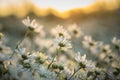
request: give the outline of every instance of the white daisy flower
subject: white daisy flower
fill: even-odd
[[[106,44],[104,45],[102,42],[101,44],[101,48],[100,46],[102,53],[107,53],[107,54],[111,53],[110,45]]]
[[[12,52],[11,48],[7,46],[1,41],[0,42],[0,52],[8,54],[11,52]]]
[[[94,71],[97,77],[95,78],[97,79],[104,80],[105,78],[105,74],[102,69],[103,68],[100,68],[96,67]]]
[[[29,15],[27,18],[22,20],[22,22],[30,31],[39,32],[42,30],[43,26],[42,26],[35,21],[37,20],[33,19],[32,22],[29,17]]]
[[[86,55],[85,53],[82,57],[81,54],[82,53],[78,52],[75,58],[76,61],[79,62],[85,63],[87,61],[86,59]]]
[[[15,49],[15,52],[21,55],[24,55],[26,52],[26,48],[22,48],[18,47],[19,48]]]
[[[120,49],[120,39],[117,39],[115,36],[112,40],[112,42],[115,46],[116,49]]]
[[[54,43],[56,48],[59,49],[66,50],[70,48],[72,48],[71,42],[64,37],[56,37],[54,41],[56,42]]]
[[[40,65],[38,69],[37,68],[37,72],[42,76],[40,77],[47,78],[44,80],[48,80],[46,79],[51,80],[51,79],[54,80],[55,79],[57,75],[53,72],[49,71],[45,66],[41,65]]]
[[[75,24],[71,24],[73,25],[68,26],[68,30],[71,35],[74,36],[78,38],[83,35],[83,33],[79,27]]]
[[[24,67],[17,65],[10,65],[9,64],[8,69],[11,79],[15,79],[20,80],[21,79],[32,80],[32,74],[29,73],[31,72],[29,72],[22,68]]]
[[[60,36],[65,37],[68,39],[72,38],[71,37],[68,33],[67,30],[64,29],[63,26],[59,25],[57,25],[57,27],[52,29],[51,32],[51,34],[55,37],[62,37]]]
[[[86,54],[82,56],[81,55],[79,51],[77,55],[76,54],[75,60],[79,63],[80,67],[89,71],[91,71],[95,68],[95,64],[91,61],[86,59]]]
[[[84,36],[84,41],[83,39],[82,43],[84,47],[90,49],[88,48],[95,47],[97,44],[98,43],[94,41],[91,36]]]

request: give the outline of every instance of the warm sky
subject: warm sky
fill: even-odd
[[[51,13],[60,17],[67,17],[65,16],[69,17],[69,15],[73,14],[69,12],[70,10],[79,11],[78,8],[83,10],[84,11],[88,13],[90,10],[90,12],[95,10],[99,9],[99,7],[105,8],[106,10],[109,9],[114,9],[118,7],[118,1],[120,1],[120,0],[0,0],[0,16],[7,16],[12,14],[13,15],[20,16],[18,17],[23,17],[27,15],[30,11],[36,14],[36,15],[45,16],[49,14],[50,13]]]
[[[96,1],[94,0],[33,0],[31,1],[39,7],[42,8],[54,8],[60,11],[63,11],[72,9],[80,7],[82,7],[80,8],[88,6],[94,3]]]

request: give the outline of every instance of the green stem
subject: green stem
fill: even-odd
[[[18,49],[19,47],[25,39],[27,36],[29,32],[28,29],[25,33],[25,34],[22,40],[20,40],[20,42],[16,45],[15,49],[14,48],[12,55],[8,58],[10,59],[14,56],[15,50]]]
[[[59,70],[59,71],[56,78],[58,78],[60,74],[61,70]]]
[[[48,69],[49,69],[57,56],[59,52],[57,49],[57,52],[54,57],[50,64],[48,65]]]
[[[54,61],[56,57],[56,54],[53,59],[49,65],[48,66],[48,70]]]
[[[108,57],[107,53],[103,59],[103,61]]]
[[[68,80],[71,80],[74,75],[81,69],[81,67],[77,69],[71,76]]]

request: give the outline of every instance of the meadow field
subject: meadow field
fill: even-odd
[[[114,6],[114,8],[109,6],[109,9],[107,4],[105,5],[98,3],[100,4],[95,4],[89,7],[83,8],[77,8],[61,13],[53,8],[51,8],[44,10],[36,8],[32,11],[24,12],[24,9],[17,7],[14,13],[15,8],[11,7],[10,9],[0,7],[0,80],[120,80],[120,8],[119,4],[115,4],[109,3]],[[33,7],[27,7],[27,10]],[[3,2],[1,1],[0,5]],[[20,10],[20,14],[18,14],[19,12]]]

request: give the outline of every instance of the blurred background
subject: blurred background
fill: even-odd
[[[31,19],[37,19],[37,20],[40,24],[44,26],[45,31],[48,32],[50,28],[55,27],[59,24],[64,26],[65,27],[69,25],[70,24],[76,23],[86,35],[91,35],[97,40],[102,40],[108,43],[109,43],[111,39],[115,36],[119,38],[120,38],[120,0],[0,0],[0,32],[3,32],[8,38],[7,42],[9,46],[15,45],[23,35],[25,31],[26,28],[25,27],[21,21],[23,19],[27,17],[25,16],[30,16]],[[79,46],[80,45],[76,43],[76,45],[77,45]]]

